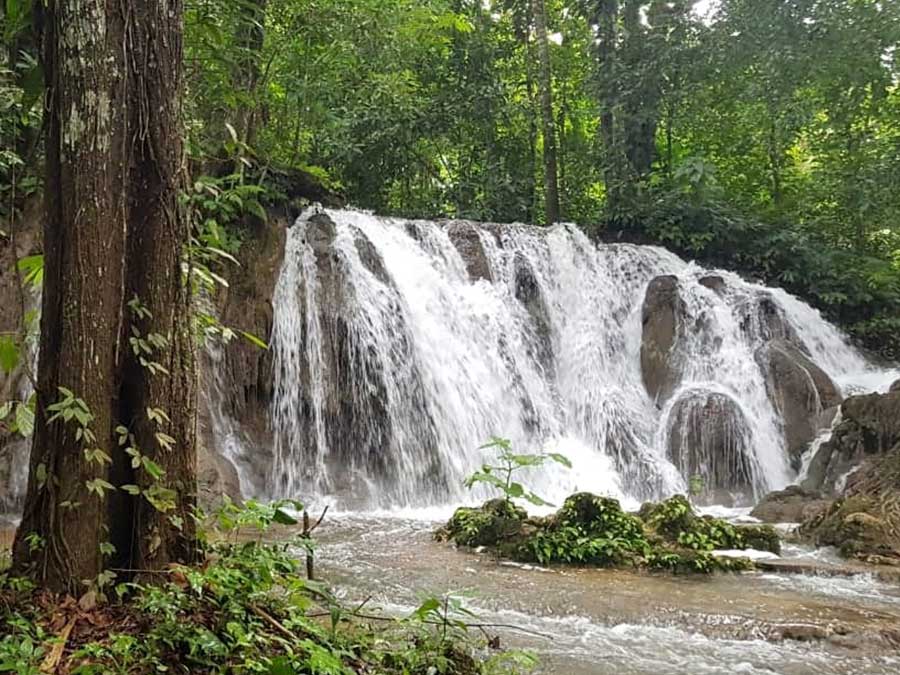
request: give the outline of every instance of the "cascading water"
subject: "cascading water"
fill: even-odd
[[[711,273],[660,248],[624,244],[596,245],[575,227],[495,226],[386,219],[355,211],[309,211],[291,228],[274,301],[275,398],[270,416],[276,444],[267,490],[275,495],[333,494],[346,503],[386,506],[444,504],[467,499],[461,481],[490,456],[477,448],[493,435],[508,437],[521,452],[550,448],[571,458],[574,470],[546,466],[527,480],[541,496],[558,501],[576,489],[640,500],[687,489],[692,472],[712,471],[708,451],[694,447],[713,417],[728,418],[721,433],[732,457],[729,470],[754,494],[785,486],[795,475],[786,452],[781,415],[772,401],[758,353],[774,335],[759,308],[764,303],[807,356],[846,390],[882,388],[891,375],[872,368],[817,312],[787,293],[750,284],[727,272],[715,272],[717,284],[699,282]],[[642,306],[650,281],[664,275],[673,276],[683,316],[669,360],[678,382],[666,399],[650,397],[642,380]]]

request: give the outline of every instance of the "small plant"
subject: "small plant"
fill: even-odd
[[[563,455],[558,453],[518,454],[513,452],[510,440],[496,437],[478,449],[494,449],[498,451],[499,464],[484,464],[481,469],[465,480],[466,487],[470,489],[475,485],[480,483],[488,485],[500,491],[508,505],[512,500],[521,498],[536,506],[551,506],[553,505],[527,489],[519,482],[513,481],[513,475],[524,470],[543,466],[548,461],[552,461],[571,469],[571,462]]]

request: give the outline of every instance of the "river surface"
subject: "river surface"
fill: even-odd
[[[528,649],[540,658],[540,673],[559,675],[771,673],[806,675],[900,673],[900,588],[865,574],[848,577],[765,573],[681,577],[593,569],[541,568],[500,562],[487,553],[466,552],[431,539],[439,521],[385,514],[376,515],[330,514],[318,530],[317,575],[337,587],[348,602],[368,601],[365,607],[399,615],[410,613],[425,597],[454,592],[471,594],[465,604],[479,616],[475,621],[520,627],[495,629],[503,646]],[[787,555],[826,558],[829,554],[790,547]]]

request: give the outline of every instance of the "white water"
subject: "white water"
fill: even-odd
[[[732,273],[715,271],[726,283],[719,293],[697,283],[709,272],[660,248],[620,244],[595,246],[579,229],[564,225],[544,230],[519,225],[479,231],[494,282],[470,280],[465,263],[442,224],[381,218],[357,211],[326,211],[338,228],[331,254],[339,271],[338,291],[325,289],[307,233],[310,211],[291,228],[275,299],[275,324],[271,341],[276,365],[276,393],[272,413],[275,457],[267,488],[275,496],[334,494],[339,501],[386,508],[455,503],[480,497],[466,493],[462,480],[491,456],[478,447],[493,435],[510,438],[518,451],[557,450],[572,459],[574,470],[547,466],[524,480],[540,495],[557,503],[577,488],[633,501],[686,490],[685,479],[667,457],[670,412],[681,395],[697,391],[723,394],[736,404],[744,421],[738,433],[749,450],[754,492],[782,488],[795,478],[783,447],[781,422],[766,393],[765,379],[753,355],[765,340],[756,309],[759,297],[769,296],[811,356],[845,391],[884,389],[896,374],[872,368],[817,311],[785,292],[747,283]],[[660,411],[645,390],[640,373],[641,307],[648,282],[661,274],[675,275],[690,318],[671,357],[684,373],[678,390]],[[537,286],[546,327],[542,331],[517,296],[517,268],[528,267]],[[348,335],[341,359],[350,376],[336,382],[326,352],[335,343],[336,325]],[[351,429],[334,430],[342,406],[358,411]],[[367,240],[384,268],[375,270],[360,252],[359,240]]]

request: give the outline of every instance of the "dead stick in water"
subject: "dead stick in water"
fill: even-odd
[[[310,542],[311,535],[322,522],[330,506],[326,505],[321,515],[314,525],[310,526],[309,512],[304,509],[303,516],[303,530],[300,537]],[[306,570],[308,580],[314,580],[314,557],[311,545],[307,545],[306,558]]]

